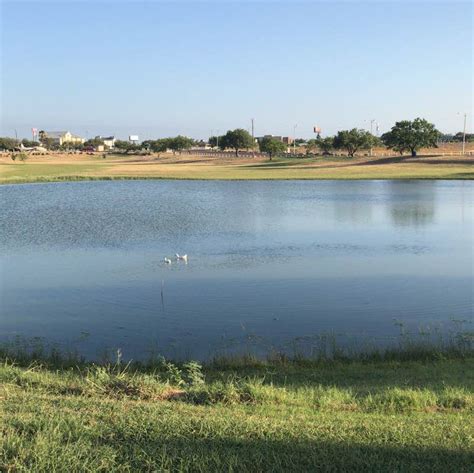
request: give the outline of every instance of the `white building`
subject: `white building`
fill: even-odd
[[[100,138],[103,142],[105,147],[109,149],[114,148],[115,143],[116,139],[114,136],[105,137],[101,136]]]

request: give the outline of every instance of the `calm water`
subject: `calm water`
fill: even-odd
[[[1,262],[0,339],[40,337],[93,358],[120,347],[125,358],[144,358],[158,352],[168,356],[205,358],[213,354],[237,350],[293,349],[297,344],[308,350],[320,334],[332,334],[345,343],[373,340],[384,345],[398,333],[397,320],[410,330],[428,326],[444,332],[451,329],[451,319],[473,321],[473,183],[458,181],[313,181],[251,182],[124,181],[1,186],[0,237]],[[163,257],[187,252],[190,263],[162,264]]]

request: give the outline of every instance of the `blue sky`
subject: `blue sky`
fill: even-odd
[[[298,136],[311,137],[313,125],[320,125],[324,136],[348,127],[370,128],[370,119],[377,119],[382,133],[397,120],[424,117],[435,123],[441,131],[454,132],[462,129],[462,112],[472,113],[472,7],[470,3],[415,2],[249,2],[170,2],[104,1],[8,2],[2,1],[1,135],[29,136],[31,127],[49,130],[68,130],[90,137],[98,134],[139,135],[141,139],[179,134],[207,138],[211,131],[250,126],[250,119],[254,117],[256,135],[269,133],[291,135],[296,123]]]

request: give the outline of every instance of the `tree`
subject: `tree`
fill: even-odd
[[[309,154],[314,152],[318,147],[318,140],[316,139],[309,139],[306,144],[306,153]]]
[[[75,150],[83,150],[85,146],[87,148],[92,146],[86,142],[84,144],[79,142],[64,142],[64,143],[60,145],[56,143],[53,147],[59,147],[57,148],[64,151]]]
[[[168,146],[172,151],[173,149],[173,153],[180,152],[185,149],[188,149],[192,147],[194,143],[194,140],[190,138],[184,136],[178,135],[178,136],[173,138],[169,138]]]
[[[29,140],[25,138],[25,139],[22,140],[21,143],[24,147],[36,147],[40,145],[40,143],[36,141]]]
[[[237,158],[239,155],[238,153],[240,149],[244,149],[253,148],[254,144],[254,141],[252,137],[246,130],[242,129],[237,129],[233,130],[230,130],[219,140],[219,144],[222,149],[229,148],[233,148],[236,153]]]
[[[377,138],[368,131],[355,128],[351,130],[345,130],[339,131],[337,135],[334,137],[333,144],[335,148],[346,150],[349,156],[353,157],[357,151],[362,150],[369,149],[377,143]]]
[[[124,150],[128,149],[129,144],[131,144],[127,141],[123,140],[116,140],[115,144],[115,148],[116,148],[119,150]]]
[[[211,136],[210,138],[209,136],[208,142],[211,147],[214,148],[221,144],[222,138],[224,137],[220,136]]]
[[[58,144],[53,138],[48,137],[45,131],[41,130],[39,133],[39,138],[41,145],[48,149],[53,149],[60,146]]]
[[[116,140],[115,144],[115,148],[127,154],[131,152],[136,152],[140,151],[142,146],[128,141],[120,140]]]
[[[453,140],[454,141],[462,142],[464,138],[464,134],[463,132],[459,132],[454,135]],[[474,134],[468,133],[467,134],[466,132],[465,137],[466,142],[473,142],[474,140]]]
[[[318,140],[318,146],[321,151],[323,155],[328,155],[334,148],[334,137],[326,137]]]
[[[307,141],[306,148],[306,153],[310,153],[317,149],[321,151],[323,155],[327,155],[331,152],[334,147],[334,137],[325,137],[327,138],[311,139]]]
[[[271,137],[264,137],[259,143],[259,147],[260,151],[268,154],[271,162],[273,155],[284,152],[288,147],[281,141]]]
[[[97,148],[98,146],[102,146],[104,145],[104,141],[98,136],[95,137],[84,142],[84,147],[92,147]]]
[[[8,151],[13,150],[18,146],[18,143],[16,139],[8,137],[0,137],[0,150],[4,150]]]
[[[40,130],[38,135],[41,145],[48,149],[49,150],[58,150],[60,147],[59,142],[55,140],[47,135],[47,134],[44,130]]]
[[[410,151],[412,156],[415,157],[419,149],[423,147],[437,147],[437,142],[442,134],[436,129],[434,124],[430,123],[426,119],[417,118],[411,122],[407,120],[396,122],[390,131],[382,135],[382,140],[387,148],[392,149],[402,154],[406,151]]]
[[[160,138],[162,139],[144,141],[142,144],[145,148],[157,153],[164,152],[169,148],[171,138]]]

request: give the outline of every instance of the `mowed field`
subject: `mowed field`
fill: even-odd
[[[354,158],[340,157],[280,158],[271,161],[263,157],[250,158],[193,156],[189,154],[176,155],[168,154],[145,156],[110,155],[104,160],[101,154],[94,155],[78,154],[54,154],[46,156],[30,156],[26,162],[12,161],[8,155],[0,156],[0,183],[46,182],[68,180],[115,179],[409,179],[474,179],[474,156],[420,156],[415,158],[395,156],[389,157],[358,157]]]

